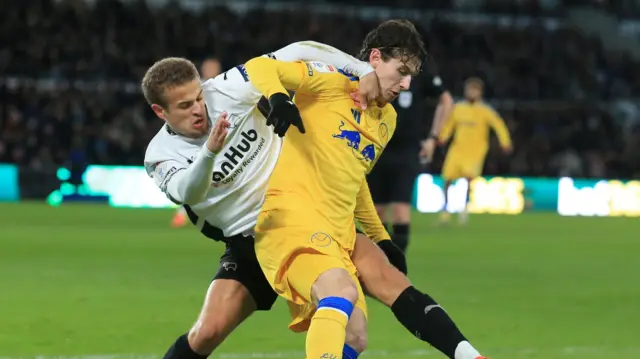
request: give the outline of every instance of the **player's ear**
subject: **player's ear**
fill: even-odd
[[[165,120],[166,120],[165,111],[160,105],[156,104],[152,104],[151,107],[151,108],[156,115],[157,116],[162,119]]]
[[[375,48],[371,50],[369,57],[369,62],[374,68],[378,66],[378,65],[382,60],[382,54],[380,50],[376,48]]]

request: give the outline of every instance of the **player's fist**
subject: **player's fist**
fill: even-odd
[[[271,109],[267,118],[267,125],[274,127],[274,131],[279,137],[283,137],[287,131],[290,125],[296,126],[301,133],[305,133],[305,129],[301,117],[297,108],[288,95],[283,93],[275,93],[269,98],[269,102]]]
[[[419,154],[420,158],[426,163],[430,163],[432,162],[436,147],[437,147],[437,142],[435,138],[428,138],[428,139],[422,142],[421,150]]]
[[[211,152],[215,154],[219,153],[223,146],[227,135],[230,124],[227,119],[227,113],[223,112],[216,120],[207,140],[207,147]]]
[[[502,152],[506,154],[510,154],[514,151],[513,150],[512,146],[504,146],[506,147],[502,147]]]
[[[378,77],[374,71],[360,78],[359,83],[359,87],[358,91],[354,93],[352,97],[357,106],[361,108],[362,110],[366,110],[368,103],[378,98],[380,91],[380,87]]]

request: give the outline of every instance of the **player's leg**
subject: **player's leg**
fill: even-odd
[[[358,234],[355,250],[352,254],[352,259],[360,275],[360,280],[367,293],[377,299],[390,308],[398,320],[411,334],[428,343],[452,359],[475,359],[482,358],[478,352],[467,340],[441,306],[431,297],[412,286],[407,277],[389,263],[385,255],[375,244],[362,234]]]
[[[451,216],[450,212],[448,211],[449,199],[449,189],[452,184],[456,179],[460,177],[459,172],[457,161],[454,154],[450,152],[446,155],[442,170],[442,177],[444,180],[444,206],[441,211],[439,222],[441,224],[445,224],[449,223]]]
[[[293,258],[287,270],[287,281],[294,291],[307,298],[317,304],[317,309],[311,320],[307,334],[306,343],[306,359],[326,357],[341,357],[346,337],[346,327],[355,305],[359,299],[358,290],[359,284],[354,281],[339,256],[316,253],[303,252]],[[337,242],[332,245],[338,246]]]
[[[225,339],[230,333],[256,310],[269,310],[277,297],[264,276],[255,257],[252,242],[243,244],[228,246],[221,259],[218,271],[207,292],[204,304],[198,319],[189,332],[179,337],[164,356],[165,359],[200,359],[208,357]]]
[[[343,359],[356,359],[361,353],[365,351],[367,344],[367,335],[366,326],[367,320],[363,310],[356,306],[353,311],[351,316],[348,322],[346,330],[345,345],[343,349]]]
[[[472,159],[461,165],[462,170],[462,174],[466,179],[468,184],[466,194],[464,207],[458,215],[458,222],[463,225],[468,223],[468,218],[469,214],[468,209],[468,205],[470,200],[471,184],[473,180],[481,175],[484,163],[484,155],[480,158]]]

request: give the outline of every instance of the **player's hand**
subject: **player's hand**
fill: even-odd
[[[267,125],[274,127],[274,131],[279,137],[283,137],[291,125],[296,126],[300,132],[304,134],[305,130],[299,111],[288,95],[283,93],[275,93],[269,98],[269,102],[271,109],[267,119]]]
[[[385,254],[391,264],[404,274],[406,275],[408,270],[407,265],[406,258],[404,254],[400,248],[391,240],[383,240],[379,242],[378,241],[378,245]]]
[[[378,98],[380,91],[380,87],[378,77],[374,71],[360,78],[359,83],[359,89],[354,94],[353,98],[355,97],[354,101],[358,107],[359,107],[363,110],[366,110],[368,103]]]
[[[513,151],[513,150],[512,146],[508,146],[506,147],[502,147],[502,150],[504,154],[508,154],[507,155],[512,153]]]
[[[428,139],[422,142],[421,150],[419,154],[420,158],[426,163],[430,163],[432,162],[436,147],[437,147],[437,143],[436,139],[432,138],[428,138]]]
[[[211,152],[216,154],[220,152],[220,151],[224,145],[225,140],[228,133],[228,128],[230,127],[230,123],[227,119],[227,113],[223,112],[217,119],[211,131],[207,140],[207,147]]]

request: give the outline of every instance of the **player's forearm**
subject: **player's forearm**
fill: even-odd
[[[244,65],[249,78],[254,87],[265,97],[269,98],[276,93],[283,93],[288,94],[287,90],[296,90],[304,78],[302,63],[288,62],[284,62],[263,57],[259,57],[251,60]]]
[[[325,44],[313,41],[299,41],[291,44],[275,52],[274,55],[277,60],[286,61],[317,61],[332,65],[347,72],[357,76],[362,77],[374,71],[370,64],[359,60],[354,57],[343,52],[336,48]]]
[[[377,213],[375,206],[373,202],[367,182],[364,180],[357,197],[356,207],[354,213],[355,218],[360,224],[362,231],[373,241],[377,243],[383,240],[387,240],[391,238],[381,221]]]
[[[443,128],[446,121],[449,117],[453,109],[453,99],[451,95],[447,90],[440,97],[439,102],[436,109],[430,132],[430,135],[435,136],[439,136]]]
[[[193,163],[185,170],[179,171],[183,173],[176,173],[173,179],[168,182],[166,191],[169,196],[176,201],[183,204],[194,205],[204,200],[211,185],[214,163],[214,154],[207,149],[204,145],[199,155],[194,158]]]

